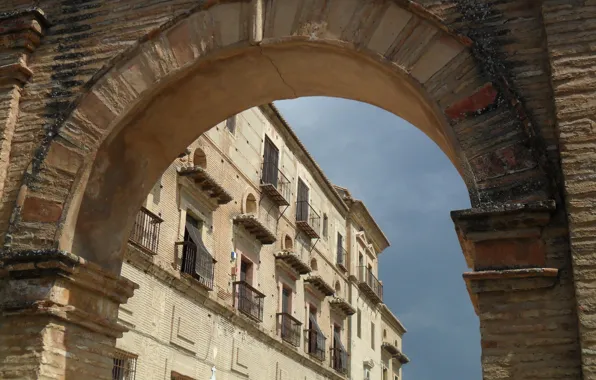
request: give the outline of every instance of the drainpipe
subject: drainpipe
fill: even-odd
[[[351,373],[352,365],[351,367],[352,359],[351,353],[352,349],[352,316],[348,317],[348,342],[347,346],[348,362],[348,379],[352,379]],[[348,298],[351,305],[352,303],[352,285],[350,280],[348,278]]]

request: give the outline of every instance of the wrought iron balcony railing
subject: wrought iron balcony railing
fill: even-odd
[[[241,312],[250,318],[258,322],[263,322],[263,312],[265,295],[253,287],[245,281],[238,281],[233,283],[234,287],[234,297],[235,307]]]
[[[291,344],[296,347],[300,346],[301,331],[300,330],[302,323],[288,313],[283,312],[281,313],[277,313],[279,320],[281,338],[285,341]]]
[[[159,242],[160,226],[163,220],[158,216],[147,209],[143,207],[138,212],[129,238],[130,242],[154,254],[156,254],[158,250]]]
[[[214,283],[214,270],[216,261],[210,254],[202,249],[199,249],[195,243],[190,241],[180,242],[175,244],[182,247],[182,261],[180,271],[190,275],[198,281],[202,285],[212,291]]]
[[[383,298],[383,287],[380,282],[368,267],[364,266],[360,266],[358,269],[358,276],[359,286],[362,291],[369,297],[374,301],[378,302],[382,302]]]
[[[307,352],[312,356],[321,361],[325,360],[325,351],[326,338],[323,334],[313,328],[305,330],[305,336],[307,348]]]
[[[347,260],[347,251],[340,245],[337,246],[336,260],[337,264],[342,270],[346,271],[348,267]]]
[[[311,238],[319,238],[320,224],[321,219],[319,214],[313,208],[308,201],[298,201],[297,204],[296,214],[296,218],[297,226],[301,229]]]
[[[331,348],[331,365],[334,370],[343,374],[347,374],[348,368],[348,355],[345,349],[339,348]]]
[[[278,167],[278,163],[265,161],[263,163],[261,179],[261,189],[269,196],[280,206],[285,206],[289,205],[291,189],[290,181]]]

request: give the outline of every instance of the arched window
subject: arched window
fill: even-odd
[[[311,268],[313,271],[317,271],[318,269],[318,267],[317,262],[315,258],[313,258],[310,263]]]
[[[247,195],[245,206],[245,212],[248,214],[256,214],[257,212],[257,202],[255,197],[252,193]]]
[[[336,295],[339,295],[341,291],[341,286],[339,281],[336,281],[335,285],[335,289]]]
[[[383,331],[383,337],[386,338],[387,336],[387,331],[385,328]]]
[[[284,242],[284,249],[288,251],[291,251],[293,248],[293,242],[292,238],[288,235],[285,235]]]
[[[194,166],[198,166],[204,169],[206,169],[207,165],[207,162],[206,155],[202,149],[200,148],[196,148],[193,155],[193,164]]]

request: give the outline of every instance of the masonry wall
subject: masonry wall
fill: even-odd
[[[240,376],[234,362],[239,350],[246,352],[247,373],[253,378],[298,379],[291,374],[301,373],[308,379],[312,370],[298,370],[306,360],[313,367],[321,366],[330,370],[334,324],[341,326],[343,346],[352,348],[350,362],[362,364],[363,360],[372,360],[380,364],[381,324],[377,307],[361,296],[348,279],[353,270],[344,271],[337,266],[337,234],[341,233],[344,238],[343,246],[351,252],[352,241],[348,240],[346,223],[347,206],[339,210],[336,205],[344,203],[314,167],[307,154],[289,134],[283,120],[273,119],[259,108],[253,108],[235,116],[235,129],[232,133],[223,121],[189,146],[187,151],[166,170],[147,196],[145,207],[162,218],[157,253],[130,248],[122,275],[140,284],[141,290],[121,309],[120,320],[133,330],[117,343],[124,350],[138,355],[139,378],[161,378],[173,371],[201,379],[214,365],[226,380]],[[305,263],[317,265],[311,274],[322,276],[326,283],[335,288],[335,295],[349,301],[350,294],[354,295],[352,304],[364,312],[363,341],[350,338],[349,321],[345,314],[328,306],[329,298],[305,285],[304,278],[277,263],[274,255],[284,249],[288,238],[292,241],[293,249]],[[306,355],[306,340],[303,332],[298,349],[281,342],[277,313],[281,310],[281,291],[283,285],[292,289],[292,315],[303,323],[301,329],[307,329],[309,308],[316,307],[318,324],[326,337],[326,359],[319,363]],[[175,244],[183,241],[187,212],[200,221],[203,242],[216,260],[213,291],[208,291],[179,273],[182,263],[182,246]],[[280,169],[291,182],[290,207],[277,207],[259,188],[265,135],[269,137],[280,150]],[[252,285],[265,295],[263,322],[257,323],[246,319],[234,309],[233,282],[239,280],[239,267],[241,258],[248,258],[253,264]],[[321,239],[316,242],[304,236],[295,226],[297,178],[302,179],[309,187],[312,206],[320,215],[328,218],[327,235],[323,233],[322,219],[319,232]],[[191,178],[179,175],[179,169],[196,165],[194,152],[203,152],[206,158],[205,170],[234,198],[231,202],[220,206]],[[257,199],[257,217],[278,239],[272,244],[262,244],[249,231],[233,222],[234,217],[247,212],[246,201],[250,193]],[[202,295],[199,300],[181,291],[172,289],[171,281],[183,282]],[[226,322],[218,307],[233,313],[235,322]],[[370,322],[375,323],[375,350],[371,349]],[[373,263],[376,274],[376,255],[374,251],[367,261]],[[319,369],[316,379],[332,376]],[[284,347],[277,350],[271,346],[271,339]],[[251,331],[241,327],[242,323],[257,327]],[[283,354],[287,349],[295,353],[290,359]],[[261,358],[272,358],[265,364],[260,363]],[[205,322],[211,325],[211,329],[204,329]],[[206,307],[205,301],[217,307]],[[329,193],[337,198],[331,201]],[[147,266],[154,269],[141,270]]]

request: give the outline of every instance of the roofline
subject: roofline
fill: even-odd
[[[381,309],[382,315],[386,317],[392,322],[402,331],[402,335],[406,333],[408,331],[405,327],[401,322],[393,313],[388,307],[385,303],[381,304]]]
[[[379,253],[381,253],[384,249],[388,248],[391,244],[387,237],[370,212],[362,200],[354,199],[354,203],[357,204],[361,205],[366,217],[370,220],[375,228],[381,236],[385,247],[381,249],[380,249]]]
[[[314,159],[310,154],[304,145],[273,103],[269,103],[266,105],[262,105],[258,107],[260,108],[269,107],[273,112],[275,116],[290,135],[290,136],[306,156],[308,163],[314,167],[314,169],[317,173],[323,180],[328,189],[332,194],[336,201],[346,214],[349,210],[348,206],[337,192],[334,186],[331,182],[326,176],[323,171],[319,166]]]

